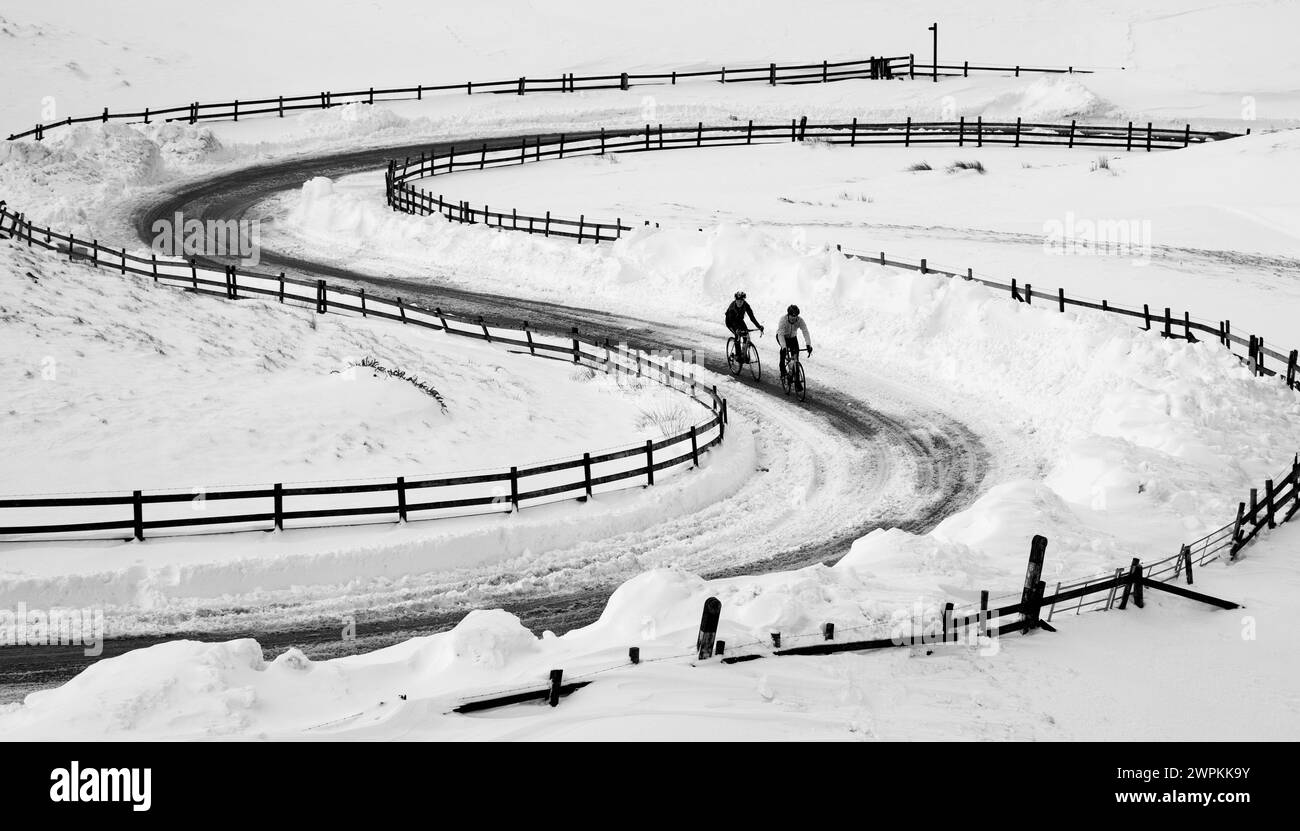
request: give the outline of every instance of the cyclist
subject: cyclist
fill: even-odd
[[[782,382],[786,376],[786,358],[788,353],[797,354],[800,349],[798,337],[798,332],[802,332],[805,340],[808,344],[807,351],[810,356],[812,352],[808,327],[800,315],[799,307],[793,304],[788,307],[786,316],[781,320],[776,334],[776,338],[781,347],[779,358],[779,364]]]
[[[740,363],[746,363],[748,356],[746,347],[748,330],[745,324],[746,314],[760,332],[764,332],[764,327],[758,322],[751,307],[746,300],[746,293],[742,291],[736,291],[732,302],[728,306],[725,313],[725,324],[735,337],[737,357]]]

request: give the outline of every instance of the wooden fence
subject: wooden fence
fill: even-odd
[[[1145,304],[1141,310],[1115,305],[1104,299],[1099,302],[1069,297],[1063,288],[1047,291],[1034,289],[1031,284],[1020,285],[1015,278],[1004,282],[977,275],[972,268],[958,271],[935,267],[926,260],[912,261],[889,258],[884,252],[873,253],[857,252],[840,248],[841,253],[849,257],[881,265],[974,282],[1009,294],[1012,299],[1028,304],[1038,301],[1063,313],[1069,308],[1086,309],[1140,320],[1146,330],[1159,332],[1162,337],[1198,342],[1202,339],[1212,339],[1232,351],[1248,366],[1253,374],[1270,377],[1280,376],[1290,388],[1300,390],[1300,350],[1293,349],[1285,353],[1266,346],[1264,338],[1254,335],[1243,336],[1233,332],[1231,320],[1211,322],[1195,318],[1187,310],[1176,316],[1168,306],[1161,308]],[[1234,347],[1245,347],[1245,354],[1237,354]]]
[[[852,146],[872,144],[942,144],[981,147],[986,144],[1019,146],[1111,147],[1148,152],[1238,137],[1243,134],[1152,127],[1086,125],[983,121],[920,122],[808,124],[806,117],[778,125],[733,125],[686,128],[645,127],[639,130],[589,132],[521,140],[518,148],[487,145],[456,145],[390,163],[386,175],[386,197],[391,209],[423,216],[437,213],[453,221],[592,242],[613,241],[635,228],[619,218],[613,221],[555,216],[551,211],[536,215],[491,210],[489,204],[477,209],[462,199],[454,202],[411,185],[410,181],[461,171],[516,165],[580,155],[794,142],[812,140]],[[1056,304],[1062,312],[1069,305],[1142,319],[1146,329],[1161,328],[1163,335],[1195,341],[1197,331],[1227,346],[1247,346],[1245,360],[1257,375],[1284,375],[1289,386],[1300,389],[1296,350],[1285,353],[1266,347],[1263,337],[1234,335],[1230,319],[1211,323],[1193,319],[1189,311],[1175,318],[1170,307],[1135,309],[1067,297],[1063,288],[1049,294],[1026,286],[976,277],[972,268],[959,273],[929,266],[925,259],[915,262],[887,259],[882,251],[879,255],[842,251],[848,256],[890,266],[969,280],[1009,292],[1013,298],[1030,304],[1036,299]]]
[[[91,537],[144,539],[166,529],[193,533],[401,521],[511,511],[548,502],[587,498],[603,492],[655,484],[657,473],[699,464],[700,457],[725,439],[727,404],[714,387],[699,384],[692,369],[667,357],[616,348],[581,337],[576,327],[563,336],[534,330],[527,325],[489,322],[338,286],[228,267],[216,268],[190,261],[141,257],[37,226],[0,204],[0,236],[15,244],[54,250],[72,260],[116,272],[147,277],[160,284],[234,300],[258,298],[311,307],[317,312],[377,318],[479,339],[516,350],[664,385],[680,391],[706,407],[708,416],[677,435],[550,462],[457,476],[423,477],[307,485],[276,484],[258,488],[220,488],[201,492],[168,490],[105,494],[0,499],[0,539]]]
[[[705,126],[666,128],[661,124],[632,130],[602,130],[521,139],[517,147],[492,146],[487,143],[459,144],[390,163],[386,176],[386,199],[392,209],[417,215],[440,214],[453,221],[598,243],[616,240],[635,227],[616,220],[560,217],[547,210],[544,214],[520,214],[517,209],[492,211],[490,205],[479,207],[413,186],[412,181],[451,173],[588,155],[812,141],[852,146],[899,144],[906,147],[936,144],[978,148],[988,145],[1030,146],[1101,147],[1150,152],[1236,137],[1236,133],[1193,131],[1189,124],[1180,129],[1155,128],[1152,124],[1114,126],[1028,123],[1019,118],[1014,122],[985,122],[982,117],[945,122],[906,121],[881,123],[861,122],[809,124],[806,116],[783,124]]]
[[[827,61],[782,65],[772,62],[762,66],[611,73],[581,76],[569,73],[537,78],[522,77],[496,81],[472,81],[389,88],[369,88],[340,92],[326,91],[304,94],[209,103],[196,102],[134,111],[110,112],[107,106],[98,114],[36,124],[32,129],[7,136],[10,141],[29,137],[42,141],[48,131],[83,123],[107,123],[112,120],[130,123],[219,121],[261,116],[284,117],[286,113],[302,110],[315,110],[359,103],[368,104],[423,99],[426,94],[507,94],[564,93],[597,90],[628,90],[634,87],[673,85],[690,82],[789,84],[825,83],[854,79],[892,80],[934,76],[934,65],[916,63],[914,54],[902,56],[884,56],[845,61]],[[1017,78],[1023,73],[1089,73],[1084,69],[973,65],[967,61],[960,65],[939,65],[937,75],[968,77],[971,72],[1013,73]]]
[[[882,79],[907,78],[912,56],[871,57],[865,60],[825,61],[785,65],[770,63],[764,66],[655,71],[646,73],[626,72],[581,76],[569,72],[547,77],[522,77],[496,81],[472,81],[391,88],[369,88],[342,92],[331,91],[214,103],[193,102],[181,105],[111,113],[106,106],[100,114],[40,124],[24,132],[8,135],[8,141],[30,137],[40,142],[48,131],[81,123],[135,122],[148,124],[154,121],[196,123],[203,121],[232,120],[260,116],[282,117],[295,111],[324,109],[356,103],[369,104],[408,100],[422,100],[427,93],[501,94],[560,93],[599,90],[627,90],[633,87],[672,85],[689,82],[792,84],[825,83],[852,79]]]
[[[915,79],[918,75],[922,77],[969,77],[972,72],[989,72],[1001,74],[1009,73],[1016,77],[1029,73],[1064,74],[1093,74],[1093,70],[1077,68],[1073,66],[1062,68],[1027,67],[1018,65],[1010,66],[971,64],[968,60],[958,64],[949,64],[917,63],[915,53],[908,55],[906,70],[894,70],[899,74],[905,73],[909,79]]]

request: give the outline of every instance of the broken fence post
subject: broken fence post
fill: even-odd
[[[697,638],[697,656],[700,661],[713,657],[714,643],[720,619],[721,609],[721,601],[715,597],[710,597],[704,603],[699,632]]]

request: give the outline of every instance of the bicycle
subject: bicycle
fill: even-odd
[[[757,382],[761,377],[761,365],[758,350],[748,335],[753,330],[745,329],[742,336],[743,344],[748,360],[742,361],[737,350],[737,340],[734,335],[727,340],[726,351],[729,370],[738,377],[743,370],[744,365],[748,363],[751,376]]]
[[[811,354],[811,346],[798,350],[788,350],[786,354],[786,370],[781,379],[783,391],[787,394],[794,388],[798,400],[802,402],[806,400],[807,388],[805,374],[797,352],[805,351]]]

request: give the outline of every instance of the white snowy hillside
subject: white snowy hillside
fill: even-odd
[[[1286,356],[1300,344],[1300,62],[1287,39],[1300,28],[1300,5],[1289,2],[1102,2],[1080,5],[862,2],[670,3],[615,13],[591,1],[450,8],[396,0],[332,9],[327,23],[312,2],[232,3],[201,25],[143,2],[100,14],[80,0],[42,8],[0,3],[0,139],[66,117],[303,93],[584,74],[756,66],[931,53],[930,25],[939,20],[939,63],[1080,69],[781,85],[695,81],[575,93],[438,94],[227,121],[82,124],[0,144],[2,206],[101,250],[159,256],[156,226],[191,218],[256,226],[259,263],[238,268],[355,290],[529,330],[564,346],[575,336],[694,356],[693,377],[727,401],[725,435],[695,463],[552,503],[400,522],[396,509],[372,525],[305,520],[279,530],[141,535],[0,534],[0,739],[1079,739],[1300,738],[1300,685],[1287,637],[1300,595],[1300,524],[1280,522],[1230,559],[1198,564],[1192,589],[1241,605],[1230,611],[1154,590],[1122,611],[1043,610],[1055,629],[960,644],[787,657],[772,647],[818,644],[829,622],[840,641],[887,637],[897,620],[1019,600],[1032,537],[1047,537],[1046,588],[1164,559],[1223,527],[1292,473],[1300,448],[1300,392],[1288,383]],[[329,484],[474,474],[634,448],[680,433],[714,411],[677,389],[416,326],[261,299],[197,295],[10,232],[0,226],[0,529],[41,521],[18,498]],[[660,126],[789,124],[803,115],[813,122],[993,121],[1206,130],[1219,138],[1178,149],[930,143],[848,146],[811,141],[547,159],[413,180],[427,194],[502,213],[629,225],[632,230],[601,244],[398,212],[385,199],[388,161],[499,141],[517,151],[541,135]],[[1263,338],[1271,352],[1263,375],[1209,335],[1193,341],[1132,318],[1038,300],[1060,288],[1071,298],[1153,311]],[[12,615],[67,608],[102,614],[107,658],[18,638]],[[779,384],[777,328],[792,303],[806,322],[806,401]],[[754,308],[758,365],[728,367],[724,310],[739,290]],[[464,702],[545,686],[553,669],[585,685],[560,701],[458,714]],[[1035,289],[1032,305],[979,284],[845,256],[878,254]],[[693,656],[706,598],[722,600],[720,639],[741,664]],[[1121,246],[1054,246],[1054,242],[1122,227]],[[143,523],[125,502],[86,517]]]

